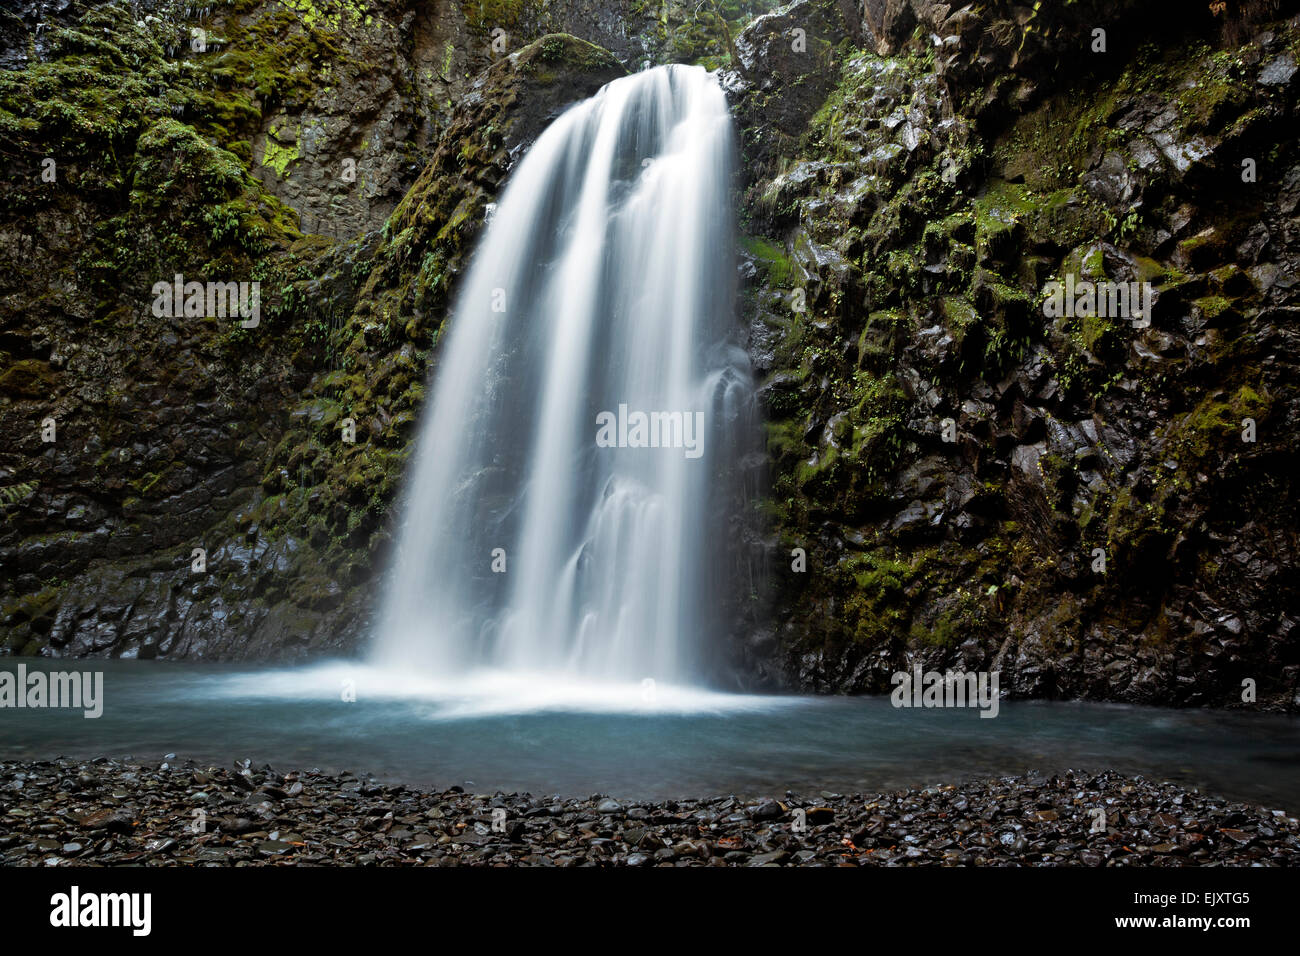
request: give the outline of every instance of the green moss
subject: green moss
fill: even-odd
[[[279,178],[285,178],[289,166],[299,160],[299,152],[296,143],[284,147],[274,139],[275,131],[271,130],[266,139],[261,164],[276,171]]]
[[[870,552],[850,557],[835,570],[840,582],[837,587],[845,592],[842,615],[847,632],[853,642],[872,646],[898,635],[909,621],[908,603],[903,598],[904,589],[911,579],[911,568],[906,563],[891,559],[884,554]]]
[[[816,153],[829,161],[841,161],[856,158],[857,150],[845,138],[845,133],[858,127],[859,103],[869,95],[877,79],[878,71],[866,68],[869,64],[880,63],[880,58],[861,51],[842,63],[840,81],[810,122],[808,136],[810,144],[816,145]]]
[[[903,421],[907,402],[895,375],[888,373],[878,377],[861,371],[856,374],[849,419],[853,425],[853,437],[849,453],[868,481],[875,482],[894,471],[903,442]]]
[[[740,241],[741,248],[753,258],[758,266],[765,271],[767,279],[772,286],[779,288],[789,288],[794,269],[791,259],[782,247],[762,239],[754,237],[742,236]]]
[[[976,228],[976,248],[986,247],[992,244],[990,237],[1005,236],[1026,218],[1034,213],[1038,207],[1025,187],[1004,181],[994,181],[987,191],[975,200],[972,206]]]
[[[528,8],[528,0],[459,0],[460,9],[468,24],[476,30],[484,30],[499,27],[503,29],[512,27],[519,23],[524,13]]]
[[[308,30],[321,29],[337,32],[346,22],[356,26],[364,21],[367,26],[372,22],[367,11],[367,5],[360,0],[279,0],[288,8],[294,11],[301,19],[302,26]]]
[[[1196,407],[1173,422],[1160,437],[1167,457],[1165,466],[1155,471],[1149,491],[1140,499],[1131,487],[1117,490],[1110,505],[1105,526],[1107,554],[1112,565],[1121,568],[1155,557],[1165,557],[1173,542],[1182,532],[1173,516],[1182,498],[1193,490],[1193,478],[1199,473],[1232,474],[1248,447],[1242,440],[1243,419],[1250,418],[1261,424],[1269,417],[1273,398],[1249,385],[1239,385],[1232,391],[1219,391],[1205,397]]]
[[[954,333],[954,337],[959,343],[967,331],[979,321],[979,315],[973,304],[963,297],[955,296],[944,296],[941,301],[940,308],[946,322],[947,327]]]
[[[1175,451],[1178,460],[1188,466],[1194,465],[1224,450],[1241,450],[1242,421],[1248,417],[1260,422],[1266,419],[1272,406],[1272,397],[1244,383],[1229,395],[1219,392],[1205,398],[1187,415],[1170,429],[1169,442]]]
[[[1219,295],[1212,295],[1195,300],[1195,304],[1206,319],[1213,320],[1218,319],[1233,308],[1233,303],[1226,297]]]
[[[27,398],[41,398],[49,396],[54,390],[57,375],[46,362],[34,359],[27,359],[14,362],[0,372],[0,393]]]
[[[602,47],[568,34],[547,34],[520,50],[516,58],[516,70],[540,83],[548,84],[571,71],[594,72],[605,70],[623,70],[622,66],[610,52]]]
[[[766,433],[768,454],[773,460],[780,461],[800,458],[807,453],[803,440],[803,426],[798,422],[790,420],[768,420],[763,423]]]
[[[43,618],[52,618],[58,609],[61,592],[68,586],[66,581],[46,584],[36,591],[25,594],[0,609],[0,622],[10,628],[18,625]]]
[[[939,649],[951,649],[973,636],[973,614],[969,607],[965,606],[945,611],[929,627],[918,621],[911,626],[909,637],[912,644]],[[966,592],[962,592],[963,599]]]
[[[898,352],[913,331],[913,323],[903,310],[896,308],[871,312],[858,339],[859,366],[862,371],[881,375],[893,367]],[[961,322],[963,318],[957,317],[954,321]],[[959,311],[959,307],[954,303],[953,308]]]

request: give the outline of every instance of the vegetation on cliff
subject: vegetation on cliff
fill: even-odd
[[[772,574],[780,587],[777,682],[846,690],[887,691],[889,675],[907,660],[1012,671],[1015,693],[1186,703],[1240,704],[1246,679],[1276,705],[1291,707],[1296,687],[1285,582],[1296,557],[1283,529],[1294,519],[1293,451],[1284,435],[1296,400],[1284,332],[1293,296],[1275,280],[1297,261],[1288,239],[1297,144],[1286,130],[1294,114],[1295,23],[1252,24],[1243,38],[1225,45],[1210,21],[1172,44],[1116,47],[1088,61],[1089,32],[1062,34],[1020,60],[1039,24],[995,3],[976,13],[914,2],[915,30],[890,37],[894,51],[842,50],[839,83],[799,137],[749,189],[758,341],[766,363],[772,486],[767,506],[777,538]],[[1082,280],[1152,283],[1155,305],[1148,326],[1101,313],[1051,319],[1043,309],[1046,286],[1068,274]],[[808,551],[809,574],[789,570],[794,548]],[[1275,184],[1269,188],[1242,172],[1247,158]]]

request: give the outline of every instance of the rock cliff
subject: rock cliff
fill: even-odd
[[[1186,7],[1171,2],[946,4],[914,0],[699,4],[245,0],[211,2],[20,2],[0,17],[0,482],[0,640],[9,654],[285,658],[356,649],[364,635],[439,328],[489,203],[521,152],[557,112],[614,77],[654,62],[689,61],[719,69],[738,123],[745,324],[768,423],[759,501],[736,572],[746,581],[730,645],[743,685],[841,692],[886,691],[890,673],[912,665],[998,669],[1014,695],[1240,706],[1246,681],[1268,708],[1297,708],[1295,441],[1300,174],[1296,124],[1300,27],[1294,4],[1258,0]],[[185,279],[259,282],[259,324],[156,314],[154,283]],[[1148,290],[1149,316],[1051,306],[1052,285]]]

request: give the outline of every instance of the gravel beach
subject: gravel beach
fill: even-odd
[[[0,763],[0,861],[7,865],[337,865],[712,866],[1081,865],[1085,866],[1294,865],[1300,862],[1300,822],[1282,810],[1240,803],[1112,772],[1010,777],[879,794],[790,793],[749,800],[728,796],[647,802],[597,794],[583,799],[416,789],[347,772],[280,771],[239,762],[229,769],[205,768],[191,762],[64,759]]]

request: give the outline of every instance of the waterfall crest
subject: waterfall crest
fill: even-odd
[[[700,67],[666,66],[616,80],[557,118],[515,168],[471,264],[443,340],[401,507],[402,517],[373,647],[375,664],[446,676],[484,668],[612,680],[698,682],[710,642],[718,634],[719,589],[725,586],[733,471],[754,426],[752,377],[747,356],[734,342],[734,253],[730,189],[733,141],[725,98],[714,77]]]

